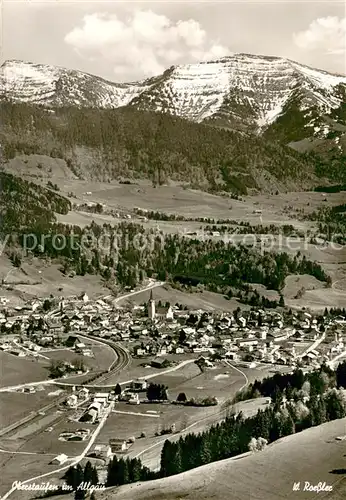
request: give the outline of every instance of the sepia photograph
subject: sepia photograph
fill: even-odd
[[[346,499],[346,5],[344,0],[127,0],[0,0],[0,500],[273,500]]]

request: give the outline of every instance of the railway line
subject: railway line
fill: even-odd
[[[117,357],[105,373],[100,374],[97,378],[92,380],[98,384],[88,384],[88,382],[74,383],[61,382],[52,380],[52,384],[63,387],[82,387],[103,388],[102,382],[104,382],[110,377],[124,369],[131,363],[131,357],[126,349],[113,342],[97,338],[90,335],[83,335],[83,337],[109,345],[115,352]],[[63,403],[66,399],[66,393],[63,396],[59,397],[53,402],[35,411],[33,411],[21,419],[0,430],[0,437],[2,437],[21,427],[39,416],[39,415],[44,414]]]
[[[102,389],[104,386],[102,383],[112,376],[120,372],[129,366],[131,362],[131,357],[128,351],[117,343],[103,339],[101,340],[97,337],[90,335],[84,335],[78,335],[90,340],[97,341],[106,345],[110,346],[115,352],[117,356],[117,359],[113,361],[113,362],[106,372],[107,373],[101,372],[96,378],[92,378],[95,383],[89,384],[90,380],[79,383],[72,383],[55,381],[55,385],[63,387],[85,387],[98,388]]]

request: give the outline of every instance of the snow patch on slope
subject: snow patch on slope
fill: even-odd
[[[283,58],[259,56],[246,54],[235,54],[215,61],[175,66],[171,68],[158,77],[143,81],[124,84],[117,84],[85,73],[52,66],[27,63],[20,61],[8,61],[0,67],[0,88],[4,94],[19,101],[42,103],[49,106],[73,105],[106,108],[115,108],[131,104],[140,109],[165,112],[198,122],[211,118],[219,118],[244,124],[260,131],[275,121],[284,111],[286,106],[294,96],[299,95],[298,103],[301,111],[317,108],[321,114],[330,113],[332,109],[338,108],[342,102],[341,94],[338,90],[338,85],[346,85],[346,77],[311,68]]]
[[[133,84],[116,84],[82,72],[52,66],[29,63],[14,60],[5,62],[0,68],[0,85],[1,93],[13,98],[17,101],[60,105],[73,104],[79,106],[92,106],[114,108],[126,105],[147,88],[144,82],[140,82]]]

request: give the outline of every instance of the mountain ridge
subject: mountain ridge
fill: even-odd
[[[210,61],[172,66],[158,76],[133,82],[116,83],[91,74],[56,66],[46,65],[13,60],[5,61],[0,68],[0,83],[3,90],[2,95],[14,100],[50,106],[71,106],[98,107],[111,109],[129,105],[145,111],[165,112],[197,122],[223,120],[228,126],[260,133],[274,123],[282,113],[285,106],[295,92],[300,91],[300,108],[308,114],[310,109],[316,107],[321,114],[329,114],[343,105],[346,86],[346,77],[310,67],[282,57],[254,55],[242,53]]]
[[[292,187],[304,189],[315,184],[317,177],[345,183],[346,168],[346,77],[311,68],[281,57],[237,54],[219,60],[170,67],[160,75],[136,82],[118,84],[83,72],[15,60],[5,62],[0,68],[0,101],[3,117],[3,144],[7,161],[19,154],[38,154],[61,158],[71,163],[80,177],[110,180],[123,176],[148,178],[159,185],[169,180],[182,181],[207,189],[233,191],[244,195],[247,188],[274,191]],[[226,137],[223,130],[231,132]]]

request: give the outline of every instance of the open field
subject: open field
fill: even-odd
[[[211,292],[205,291],[197,293],[186,293],[175,289],[165,284],[164,286],[155,288],[153,292],[153,296],[155,300],[160,300],[164,303],[169,302],[172,304],[181,303],[185,305],[190,309],[203,309],[208,311],[219,310],[231,311],[235,309],[239,306],[245,309],[249,309],[250,306],[240,304],[236,299],[227,300],[223,295]],[[148,301],[150,296],[150,291],[145,291],[127,299],[119,301],[119,305],[130,304],[141,304]]]
[[[185,392],[188,399],[193,398],[205,398],[213,395],[221,401],[232,398],[235,394],[245,383],[244,376],[222,362],[213,369],[207,369],[204,373],[198,374],[185,380],[178,379],[172,380],[169,373],[155,378],[155,382],[168,385],[168,391],[171,398],[175,400],[180,392]]]
[[[88,340],[85,344],[91,347],[94,354],[93,357],[84,356],[69,349],[44,350],[42,354],[49,359],[45,360],[39,357],[35,358],[28,356],[24,358],[19,357],[6,352],[0,351],[0,387],[4,387],[18,385],[22,383],[37,382],[49,379],[49,369],[50,361],[55,361],[60,360],[72,362],[78,359],[83,362],[86,368],[91,371],[101,371],[107,369],[115,359],[115,352],[108,346]],[[82,375],[71,378],[71,381],[75,380],[80,383],[83,379]]]
[[[284,193],[274,196],[266,195],[246,196],[242,197],[244,201],[235,200],[190,189],[185,189],[178,185],[162,186],[158,188],[154,188],[146,181],[139,181],[137,185],[125,185],[114,182],[110,183],[102,183],[59,179],[54,181],[60,186],[61,192],[66,194],[71,191],[75,193],[77,202],[86,202],[103,203],[109,208],[125,208],[132,211],[134,205],[142,209],[153,210],[190,217],[227,218],[237,220],[247,220],[252,223],[259,223],[259,215],[252,212],[257,209],[262,209],[263,224],[278,223],[287,223],[288,217],[285,211],[292,213],[298,209],[303,209],[308,213],[317,209],[326,197],[329,205],[337,205],[343,203],[345,193],[330,193],[324,198],[321,193],[309,192]],[[85,192],[91,192],[91,195],[86,195]],[[300,223],[297,227],[304,227]]]
[[[342,280],[339,283],[338,278],[342,277],[344,271],[341,265],[328,264],[324,266],[335,282],[337,286],[327,287],[316,279],[310,276],[290,276],[286,278],[283,294],[285,298],[285,302],[288,307],[297,308],[309,307],[311,310],[318,311],[322,310],[326,307],[344,307],[346,302],[346,281]],[[299,291],[303,292],[301,296],[297,295]]]
[[[55,457],[42,455],[28,455],[14,454],[12,455],[0,453],[0,471],[1,475],[0,490],[0,494],[2,495],[10,489],[14,481],[21,481],[27,478],[34,477],[44,472],[48,472],[58,467],[55,465],[49,465],[49,462]],[[20,491],[22,492],[17,492],[9,498],[16,500],[16,498],[26,499],[35,496],[26,491]]]
[[[315,223],[298,220],[298,210],[303,210],[307,213],[314,211],[321,206],[331,206],[345,203],[345,193],[329,193],[324,196],[320,193],[308,192],[284,193],[272,196],[268,195],[244,196],[242,201],[214,195],[173,185],[154,188],[143,180],[130,186],[115,182],[109,183],[95,183],[63,177],[59,162],[55,162],[53,172],[48,178],[59,185],[61,194],[75,193],[74,203],[103,203],[106,209],[130,211],[135,207],[191,217],[209,217],[217,219],[230,219],[240,222],[248,221],[250,224],[275,225],[289,224],[304,232],[312,228]],[[302,299],[294,299],[289,288],[284,295],[289,307],[310,307],[316,310],[324,307],[341,306],[346,300],[346,277],[345,273],[346,247],[337,249],[310,244],[308,239],[288,239],[270,235],[269,247],[265,244],[266,235],[262,236],[258,242],[255,235],[235,235],[234,242],[254,242],[259,251],[270,250],[295,254],[298,250],[310,260],[317,260],[333,279],[339,282],[336,288],[325,289],[323,283],[319,287],[316,282],[313,290],[307,289]],[[59,270],[59,265],[32,259],[31,263],[23,261],[23,270],[14,268],[9,260],[2,256],[0,260],[0,274],[3,278],[11,271],[7,278],[12,290],[1,287],[1,295],[8,296],[13,304],[34,296],[62,295],[66,296],[79,294],[86,290],[90,296],[97,297],[110,294],[98,276],[69,277],[63,276]],[[227,301],[224,297],[207,292],[199,294],[188,294],[170,289],[167,293],[162,290],[162,300],[185,303],[192,308],[219,309],[232,310],[240,305],[236,300]],[[108,215],[72,211],[66,215],[58,215],[58,221],[84,226],[92,222],[117,224],[122,220]],[[199,231],[201,222],[150,221],[144,223],[147,228],[157,228],[166,233],[183,233]],[[148,293],[131,298],[131,301],[141,302],[147,299]],[[274,297],[276,292],[264,291],[264,295],[270,298]],[[44,183],[49,179],[44,176],[34,181]],[[20,168],[21,161],[17,160],[15,168]],[[23,163],[24,176],[28,166]],[[131,219],[143,224],[140,219]],[[38,160],[35,155],[33,163]],[[211,237],[204,234],[200,237]],[[256,213],[259,209],[261,214]]]
[[[96,371],[100,371],[106,369],[111,365],[115,358],[115,353],[109,346],[81,339],[86,346],[91,348],[95,357],[84,356],[73,351],[69,349],[61,350],[52,350],[44,353],[44,355],[48,357],[52,360],[61,360],[71,362],[75,360],[83,361],[84,365],[90,370]]]
[[[26,382],[34,382],[48,379],[47,363],[44,363],[40,360],[32,358],[19,358],[19,357],[6,352],[0,351],[0,387],[6,387],[12,385],[20,384]]]
[[[22,305],[25,301],[38,297],[48,297],[51,293],[55,296],[62,296],[66,297],[74,295],[78,296],[87,291],[90,298],[98,298],[109,294],[109,290],[103,286],[102,280],[99,277],[92,275],[69,277],[62,274],[59,265],[43,259],[31,258],[23,259],[21,269],[14,267],[5,254],[0,257],[0,279],[5,279],[5,284],[0,284],[0,295],[9,299],[9,306],[13,306]]]
[[[33,477],[53,471],[59,467],[49,463],[54,457],[61,453],[65,453],[67,456],[72,457],[79,455],[84,449],[88,442],[89,437],[84,441],[61,441],[58,439],[61,432],[67,431],[71,431],[82,428],[90,428],[90,434],[95,430],[95,426],[85,423],[71,422],[70,418],[75,414],[75,410],[59,411],[55,409],[25,425],[9,436],[0,440],[0,452],[2,480],[2,489],[0,492],[8,490],[13,480],[24,480],[29,477]],[[17,469],[17,478],[13,479],[13,467],[16,467],[21,458],[31,459],[33,466],[28,469],[24,465],[23,469]],[[1,450],[11,451],[12,454],[1,452]],[[28,492],[18,493],[14,495],[23,495]],[[46,432],[49,427],[50,432]],[[29,498],[23,496],[20,498]]]
[[[45,386],[45,390],[35,392],[31,394],[27,393],[13,392],[0,392],[0,420],[1,428],[9,425],[17,421],[26,416],[31,412],[36,412],[42,407],[51,403],[54,401],[54,396],[49,396],[49,393],[57,390],[57,386]]]
[[[306,275],[301,276],[295,275],[291,275],[286,278],[286,283],[283,293],[286,305],[293,308],[311,307],[312,309],[319,310],[329,307],[343,307],[346,302],[346,279],[337,280],[337,285],[330,288],[326,288],[325,284],[310,276]],[[188,293],[177,290],[167,285],[155,289],[154,294],[154,298],[159,299],[163,302],[170,302],[171,304],[180,303],[187,305],[189,309],[219,310],[232,311],[238,307],[245,310],[251,308],[248,305],[239,303],[236,299],[227,300],[223,295],[205,291],[192,293]],[[148,301],[150,292],[143,292],[123,301],[119,301],[120,304],[141,304]],[[343,276],[343,269],[341,264],[327,264],[323,266],[335,280]],[[267,290],[261,285],[252,284],[251,286],[256,289],[263,295],[271,300],[278,299],[278,293],[273,290]],[[301,298],[295,298],[298,292],[304,288],[305,290]]]
[[[273,196],[267,195],[245,196],[241,201],[188,189],[175,185],[165,186],[154,188],[144,181],[139,181],[137,185],[124,185],[114,182],[110,183],[95,183],[57,178],[56,182],[60,186],[62,195],[73,191],[77,197],[72,200],[77,203],[102,203],[106,209],[120,209],[132,211],[134,206],[144,209],[179,215],[190,218],[199,217],[206,217],[218,219],[231,219],[238,222],[248,222],[253,225],[278,225],[289,224],[304,232],[315,225],[310,221],[302,221],[297,219],[297,211],[302,210],[307,214],[316,210],[325,203],[323,199],[327,199],[328,207],[344,203],[344,193],[330,193],[323,197],[321,193],[309,192],[281,193]],[[58,215],[58,221],[83,226],[90,224],[93,219],[98,224],[109,223],[119,224],[119,219],[103,214],[95,214],[71,211],[68,215]],[[188,232],[199,231],[201,223],[190,221],[186,222],[164,221],[157,221],[149,220],[144,224],[149,228],[158,228],[165,233]],[[134,222],[144,223],[139,219],[133,218]],[[261,209],[261,215],[254,212]],[[90,191],[90,195],[85,194]]]
[[[170,396],[174,398],[174,393],[177,387],[185,382],[189,380],[193,380],[197,378],[201,375],[201,371],[198,366],[194,363],[190,363],[185,365],[178,370],[165,373],[166,374],[158,374],[158,375],[153,382],[158,383],[162,383],[168,386],[170,391]]]
[[[214,425],[226,418],[229,411],[228,406],[217,406],[219,407],[198,408],[205,411],[194,414],[194,419],[187,411],[180,423],[184,424],[177,428],[177,433],[169,436],[170,441],[176,441],[192,432],[196,434],[205,431]],[[139,457],[144,465],[153,470],[159,470],[160,466],[160,459],[162,447],[167,436],[162,436],[152,439],[150,443],[146,444],[147,440],[143,439],[136,443],[136,447],[129,452],[130,457]],[[260,398],[238,403],[231,408],[236,412],[242,411],[245,417],[249,417],[255,415],[259,409],[264,410],[269,404],[267,398]]]
[[[68,431],[72,431],[83,428],[90,429],[90,436],[95,428],[94,425],[83,422],[84,423],[70,421],[69,417],[73,416],[73,411],[58,412],[51,413],[51,418],[55,417],[55,422],[42,421],[42,424],[39,429],[34,430],[30,436],[27,436],[25,442],[18,437],[15,442],[20,443],[21,440],[20,451],[48,454],[53,454],[57,455],[64,452],[67,456],[76,456],[82,452],[86,445],[88,440],[82,441],[59,441],[59,435],[63,432]],[[49,427],[53,427],[52,432],[44,432]]]
[[[7,167],[12,173],[45,186],[48,180],[58,185],[62,194],[73,192],[77,201],[88,201],[104,203],[111,207],[116,207],[120,206],[133,208],[133,199],[137,200],[135,206],[146,209],[153,209],[170,213],[179,213],[186,216],[191,213],[199,214],[201,210],[206,212],[206,216],[223,217],[226,211],[238,209],[242,202],[222,198],[203,192],[184,188],[172,182],[167,186],[153,188],[149,180],[137,180],[133,185],[119,184],[116,180],[109,183],[76,179],[63,160],[41,155],[21,155],[10,161]],[[264,194],[242,197],[250,208],[259,206],[271,214],[280,215],[285,208],[292,205],[297,209],[315,210],[326,197],[330,205],[341,204],[345,193],[333,193],[298,192],[294,193],[280,193],[276,195]],[[41,163],[42,168],[37,168],[37,163]],[[201,193],[203,197],[203,204],[201,204]],[[85,193],[92,192],[91,196]]]
[[[163,356],[167,359],[174,362],[174,364],[167,368],[154,368],[149,365],[150,363],[156,356],[133,358],[132,357],[130,365],[120,372],[118,373],[112,374],[105,379],[102,383],[104,385],[115,385],[118,383],[124,384],[123,383],[137,378],[146,377],[151,378],[152,375],[158,375],[161,373],[173,368],[183,362],[188,360],[192,360],[198,357],[198,355],[191,353],[185,353],[180,355],[169,355]],[[126,343],[126,348],[131,349],[131,344]],[[140,366],[143,364],[147,364],[148,366]]]
[[[146,483],[138,483],[100,493],[98,497],[103,500],[175,500],[181,498],[192,500],[223,500],[227,498],[235,498],[239,500],[277,500],[283,498],[302,499],[317,498],[327,498],[331,500],[340,500],[345,497],[346,491],[345,458],[345,442],[335,440],[336,436],[345,434],[346,420],[342,418],[282,439],[274,443],[261,452],[210,464],[176,476]],[[314,493],[303,491],[305,482],[315,485],[324,481],[334,489],[331,493]],[[294,482],[301,482],[301,491],[292,491]]]
[[[232,399],[236,392],[242,388],[246,382],[245,376],[230,366],[222,363],[214,369],[209,369],[203,373],[196,372],[193,365],[188,365],[179,370],[155,377],[155,383],[162,383],[168,386],[169,397],[174,400],[180,392],[185,392],[187,398],[204,398],[208,396],[217,396],[220,405],[209,407],[196,407],[159,404],[142,404],[134,406],[123,403],[115,405],[115,411],[109,418],[98,439],[100,443],[107,443],[111,437],[126,439],[132,436],[138,438],[142,432],[146,434],[145,438],[137,439],[129,452],[130,457],[140,456],[146,466],[157,469],[161,448],[166,437],[154,435],[174,424],[178,433],[187,429],[187,432],[200,432],[226,417],[228,409],[227,401]],[[248,416],[253,414],[266,403],[266,398],[260,398],[255,400],[238,403],[235,407],[236,412],[242,410]],[[250,382],[268,375],[273,366],[262,366],[257,369],[241,369]],[[169,439],[178,439],[181,434],[169,435]]]

